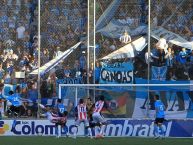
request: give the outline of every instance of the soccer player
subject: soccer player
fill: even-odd
[[[66,111],[64,104],[63,104],[61,99],[59,99],[58,98],[56,107],[58,114],[58,116],[62,117],[63,115],[64,111]]]
[[[86,129],[88,129],[88,132],[91,139],[92,137],[92,133],[91,129],[89,125],[89,122],[87,116],[87,108],[86,104],[85,104],[83,99],[81,99],[80,98],[79,103],[75,109],[75,128],[73,134],[75,136],[73,136],[75,139],[78,131],[78,126],[81,125],[79,124],[83,122],[85,126]]]
[[[65,107],[64,104],[63,104],[61,99],[58,99],[57,102],[56,109],[59,117],[67,117],[67,113],[69,112],[67,112]],[[67,137],[68,135],[68,131],[67,133],[68,129],[65,122],[65,124],[56,123],[56,130],[57,138],[61,137],[61,133],[62,127],[64,130]]]
[[[8,113],[10,114],[14,114],[16,117],[20,115],[21,108],[23,107],[22,104],[23,106],[23,102],[21,97],[16,93],[15,92],[15,95],[13,91],[9,91],[9,96],[5,99],[9,102],[7,103],[9,107],[8,109]]]
[[[29,101],[28,99],[24,99],[20,97],[19,93],[16,92],[15,94],[13,91],[9,91],[9,95],[6,99],[8,106],[8,110],[7,112],[12,115],[14,115],[14,117],[11,130],[12,132],[15,128],[16,124],[16,117],[20,116],[21,114],[21,110],[25,109],[24,108],[23,103],[25,101]]]
[[[165,114],[164,112],[165,108],[159,97],[159,95],[155,95],[154,98],[155,102],[154,106],[155,104],[155,109],[156,113],[155,115],[156,117],[154,123],[155,127],[154,125],[155,129],[155,134],[156,138],[163,137],[165,132],[163,127],[163,123],[165,119],[164,120]]]
[[[97,124],[94,122],[93,121],[92,115],[95,108],[95,106],[92,101],[90,97],[89,96],[86,100],[87,111],[87,115],[89,123],[90,128],[93,128],[98,125],[99,127],[100,125],[101,124]]]
[[[54,114],[53,111],[54,110],[49,107],[51,106],[45,106],[47,107],[43,106],[45,105],[39,104],[40,108],[41,108],[46,111],[43,115],[42,113],[41,116],[46,117],[47,117],[47,118],[51,123],[55,123],[56,127],[56,136],[58,139],[61,135],[61,130],[57,130],[57,126],[61,126],[62,127],[66,125],[67,119],[67,113],[65,110],[64,113],[61,118],[58,114]]]
[[[99,99],[100,97],[99,102],[98,100],[95,104],[94,110],[92,116],[93,120],[95,124],[100,124],[100,131],[99,135],[97,132],[98,128],[98,126],[95,126],[95,137],[97,138],[101,138],[103,137],[105,128],[107,124],[106,120],[104,118],[101,113],[103,109],[104,108],[105,108],[110,112],[113,114],[113,113],[108,107],[107,103],[105,102],[105,98],[102,94],[101,96],[100,94]]]
[[[48,120],[52,123],[61,123],[61,124],[66,122],[66,118],[67,120],[66,116],[62,117],[60,117],[56,114],[53,113],[51,108],[49,106],[45,106],[41,104],[39,104],[40,108],[41,108],[46,111],[43,115],[42,113],[41,116],[47,117]]]
[[[93,105],[92,101],[90,97],[89,96],[86,100],[87,113],[89,121],[91,119],[92,120],[93,106]]]

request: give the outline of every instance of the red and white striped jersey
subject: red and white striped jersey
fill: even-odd
[[[97,101],[95,104],[95,106],[94,113],[98,112],[99,114],[102,110],[104,105],[104,101]]]
[[[86,104],[80,104],[77,106],[78,114],[78,119],[81,120],[86,120],[87,118],[87,113]]]

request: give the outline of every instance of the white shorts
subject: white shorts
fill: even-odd
[[[93,121],[96,123],[105,123],[106,121],[102,115],[98,112],[94,112],[96,113],[93,113],[92,118],[93,116]]]
[[[58,123],[59,122],[59,118],[57,117],[53,117],[49,118],[49,121],[52,123]]]
[[[89,125],[89,121],[87,119],[81,120],[77,119],[75,122],[75,126],[78,126],[83,122],[86,127],[90,126]]]
[[[66,118],[64,117],[52,117],[49,119],[51,123],[65,123],[66,122]]]

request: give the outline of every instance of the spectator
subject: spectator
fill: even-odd
[[[120,41],[121,42],[125,44],[130,43],[131,42],[131,38],[127,31],[125,29],[125,31],[122,35],[122,37],[121,35],[119,39]]]
[[[166,61],[165,56],[165,51],[162,49],[158,49],[158,58],[159,56],[158,61],[158,66],[165,66]]]
[[[66,77],[70,77],[71,76],[71,72],[70,67],[69,65],[65,66],[64,67],[64,76]]]
[[[99,84],[100,76],[101,67],[99,62],[96,62],[95,71],[94,69],[95,73],[95,83],[98,84]]]
[[[148,61],[152,62],[153,67],[154,66],[158,66],[159,52],[157,46],[156,48],[156,44],[154,44],[154,47],[151,51],[149,59],[151,59]]]
[[[116,49],[117,45],[115,40],[113,40],[113,44],[112,45],[111,44],[109,48],[111,51],[115,51],[117,48]]]
[[[79,59],[80,67],[81,71],[85,69],[86,69],[86,58],[85,53],[87,52],[83,51],[82,50],[82,54]]]
[[[49,98],[48,89],[47,82],[48,81],[44,80],[43,81],[40,88],[40,93],[42,98]]]
[[[5,73],[5,71],[2,66],[2,63],[0,63],[0,80],[2,80]]]
[[[43,64],[47,64],[45,63],[49,62],[49,53],[48,49],[44,48],[42,57],[41,58],[42,61],[40,62]]]
[[[186,66],[184,65],[186,65],[188,54],[186,50],[186,48],[182,48],[182,49],[179,53],[177,60],[178,61],[180,65],[184,66],[185,69]]]
[[[160,38],[156,45],[156,46],[158,49],[162,49],[166,52],[164,53],[167,53],[168,44],[167,43],[165,37],[164,39],[164,35],[160,35]]]
[[[19,25],[16,30],[17,34],[17,38],[22,40],[22,39],[26,38],[24,37],[25,35],[24,36],[25,28],[20,22]]]
[[[176,58],[174,53],[174,49],[173,51],[172,48],[169,47],[167,52],[165,56],[166,60],[166,63],[169,68],[173,68],[175,63]]]
[[[31,100],[33,102],[35,103],[33,104],[31,105],[35,105],[36,100],[38,99],[38,93],[36,85],[34,82],[30,82],[28,86],[29,88],[27,92],[27,98]]]
[[[55,52],[55,57],[62,55],[62,52],[60,51],[60,47],[57,47],[56,54]]]

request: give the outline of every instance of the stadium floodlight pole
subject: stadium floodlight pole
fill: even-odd
[[[149,62],[150,58],[150,51],[151,43],[150,45],[151,41],[150,38],[151,40],[151,0],[148,0],[148,74],[147,79],[149,85],[150,82],[150,60]],[[150,97],[149,90],[149,86],[148,87],[148,101],[146,102],[149,102],[145,105],[147,105],[146,109],[147,107],[147,114],[146,114],[149,119],[149,105]]]
[[[89,74],[88,76],[90,67],[89,64],[90,66],[90,60],[89,62],[90,58],[90,5],[89,7],[90,3],[89,1],[91,0],[88,0],[87,3],[87,18],[88,16],[87,21],[87,72],[86,70],[87,74],[87,78],[86,76],[87,80],[87,84],[89,84]],[[89,96],[89,90],[87,90],[87,96]]]
[[[77,107],[78,103],[78,87],[75,87],[75,104]]]
[[[89,52],[90,54],[90,2],[89,1],[91,0],[88,0],[87,3],[88,7],[87,5],[87,11],[88,15],[87,18],[88,16],[87,21],[87,36],[88,34],[87,39],[87,85],[89,82],[89,74],[88,76],[90,67],[89,64],[90,66],[90,60],[89,62],[90,57]]]
[[[41,14],[40,16],[41,3],[40,0],[38,0],[38,80],[37,85],[38,89],[37,87],[38,91],[38,103],[39,105],[41,103],[41,99],[40,88],[40,77],[41,79],[40,72],[41,58],[40,56],[41,52],[40,54],[41,48],[40,50],[41,45],[41,41],[40,26],[41,28],[40,18]],[[40,108],[38,104],[38,109],[37,117],[39,118],[39,114]]]
[[[94,35],[93,40],[94,38],[93,43],[94,47],[93,52],[94,53],[93,56],[94,54],[93,60],[94,58],[93,65],[93,82],[95,85],[95,77],[96,73],[95,75],[96,61],[96,25],[95,27],[96,21],[96,0],[94,0],[94,19],[93,24],[94,22],[94,28],[93,26],[94,30]],[[95,96],[95,92],[96,93],[94,89],[94,91],[93,94],[94,92],[93,96]],[[93,98],[94,100],[95,102],[95,97]]]
[[[93,21],[94,25],[93,23],[94,32],[92,33],[94,33],[93,40],[94,38],[93,43],[93,47],[94,45],[93,52],[93,56],[94,54],[93,59],[94,59],[93,66],[93,81],[95,84],[95,74],[96,60],[96,28],[95,23],[96,25],[96,19],[95,21],[96,17],[96,0],[94,0],[94,17]]]

